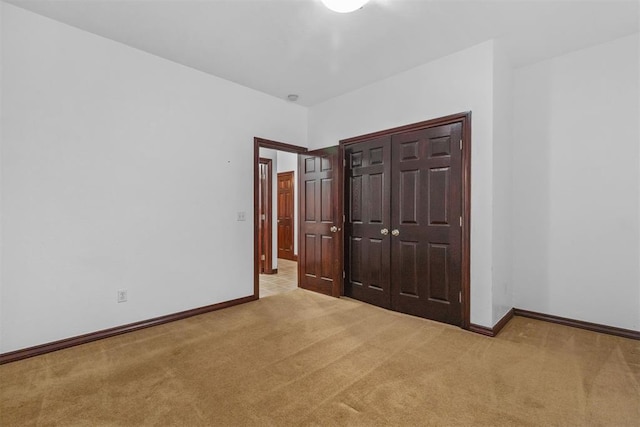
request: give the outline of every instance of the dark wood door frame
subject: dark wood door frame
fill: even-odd
[[[273,250],[273,240],[272,236],[273,226],[272,220],[273,210],[272,204],[273,194],[273,164],[272,159],[264,158],[259,158],[259,166],[265,165],[266,173],[266,179],[259,178],[258,192],[259,196],[258,206],[259,226],[258,224],[259,272],[266,274],[273,274],[277,272],[273,268],[272,256]]]
[[[259,298],[259,262],[260,262],[258,241],[259,227],[259,159],[259,149],[262,148],[274,149],[280,151],[295,153],[303,153],[307,151],[307,148],[266,139],[257,137],[254,137],[254,224],[254,291],[253,298]]]
[[[344,160],[345,146],[356,143],[396,134],[424,129],[458,122],[462,123],[462,141],[463,145],[462,156],[462,213],[463,217],[462,236],[461,291],[462,328],[470,329],[470,236],[471,170],[471,112],[469,111],[389,129],[345,139],[340,141],[340,148],[341,156]],[[344,198],[348,195],[345,190],[344,173],[339,187],[342,193],[341,198],[341,212],[344,218],[344,208],[347,202]],[[341,292],[344,296],[344,284]]]

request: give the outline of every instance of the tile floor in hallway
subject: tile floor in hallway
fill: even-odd
[[[259,297],[261,298],[285,292],[297,288],[297,262],[283,259],[278,259],[278,274],[260,274],[259,279]]]

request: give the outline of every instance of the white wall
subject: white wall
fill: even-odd
[[[476,46],[399,74],[310,108],[309,113],[309,145],[311,149],[335,145],[341,139],[465,111],[472,111],[472,173],[471,230],[471,323],[493,327],[492,280],[493,156],[493,40]]]
[[[640,329],[640,237],[639,176],[640,172],[639,43],[637,34],[519,69],[515,73],[514,186],[514,278],[516,307],[576,319],[636,330]]]
[[[638,34],[516,70],[513,89],[509,86],[511,69],[499,43],[489,41],[310,108],[308,124],[306,109],[64,25],[0,2],[1,23],[0,90],[2,121],[0,141],[0,353],[252,294],[252,221],[235,222],[237,211],[253,212],[253,136],[275,139],[313,148],[335,145],[340,139],[462,111],[472,111],[472,149],[471,322],[491,327],[510,306],[636,330],[640,329],[640,108]],[[116,304],[116,289],[128,288],[129,302]],[[513,132],[505,125],[514,114]]]
[[[492,325],[498,323],[506,313],[513,309],[513,286],[512,229],[513,215],[512,211],[513,199],[512,177],[513,136],[512,132],[513,110],[513,82],[512,67],[501,42],[497,40],[494,44],[493,81],[493,210],[492,224],[493,234],[492,240],[493,250]]]
[[[294,171],[294,255],[298,254],[298,203],[299,186],[298,185],[298,154],[289,152],[279,151],[277,152],[278,162],[278,173]]]
[[[253,221],[236,222],[237,211],[253,212],[253,136],[306,145],[306,109],[119,44],[2,3],[2,143],[1,150],[2,192],[1,353],[183,310],[247,296],[253,293],[252,259],[253,247]],[[116,290],[128,288],[129,302],[116,304]]]

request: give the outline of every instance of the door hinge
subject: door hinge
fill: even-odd
[[[461,300],[461,290],[459,293],[459,303],[463,302]]]
[[[463,219],[461,215],[459,218],[459,224],[461,228],[463,225]]]
[[[346,217],[343,213],[343,224],[346,223]]]
[[[460,150],[464,149],[463,148],[463,142],[462,138],[459,142]]]
[[[261,214],[261,220],[265,221],[266,219],[266,214]]]
[[[266,260],[266,255],[262,254],[261,256],[261,260],[264,261]]]
[[[346,159],[343,158],[343,167],[346,167]]]
[[[343,271],[342,274],[343,280],[346,276],[345,271]]]

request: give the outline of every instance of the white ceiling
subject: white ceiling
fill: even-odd
[[[82,29],[281,98],[291,93],[299,94],[298,104],[310,106],[413,67],[493,38],[503,39],[514,66],[521,66],[577,49],[608,41],[640,30],[640,0],[554,0],[373,0],[361,10],[345,15],[329,11],[317,0],[6,0],[13,4]]]

